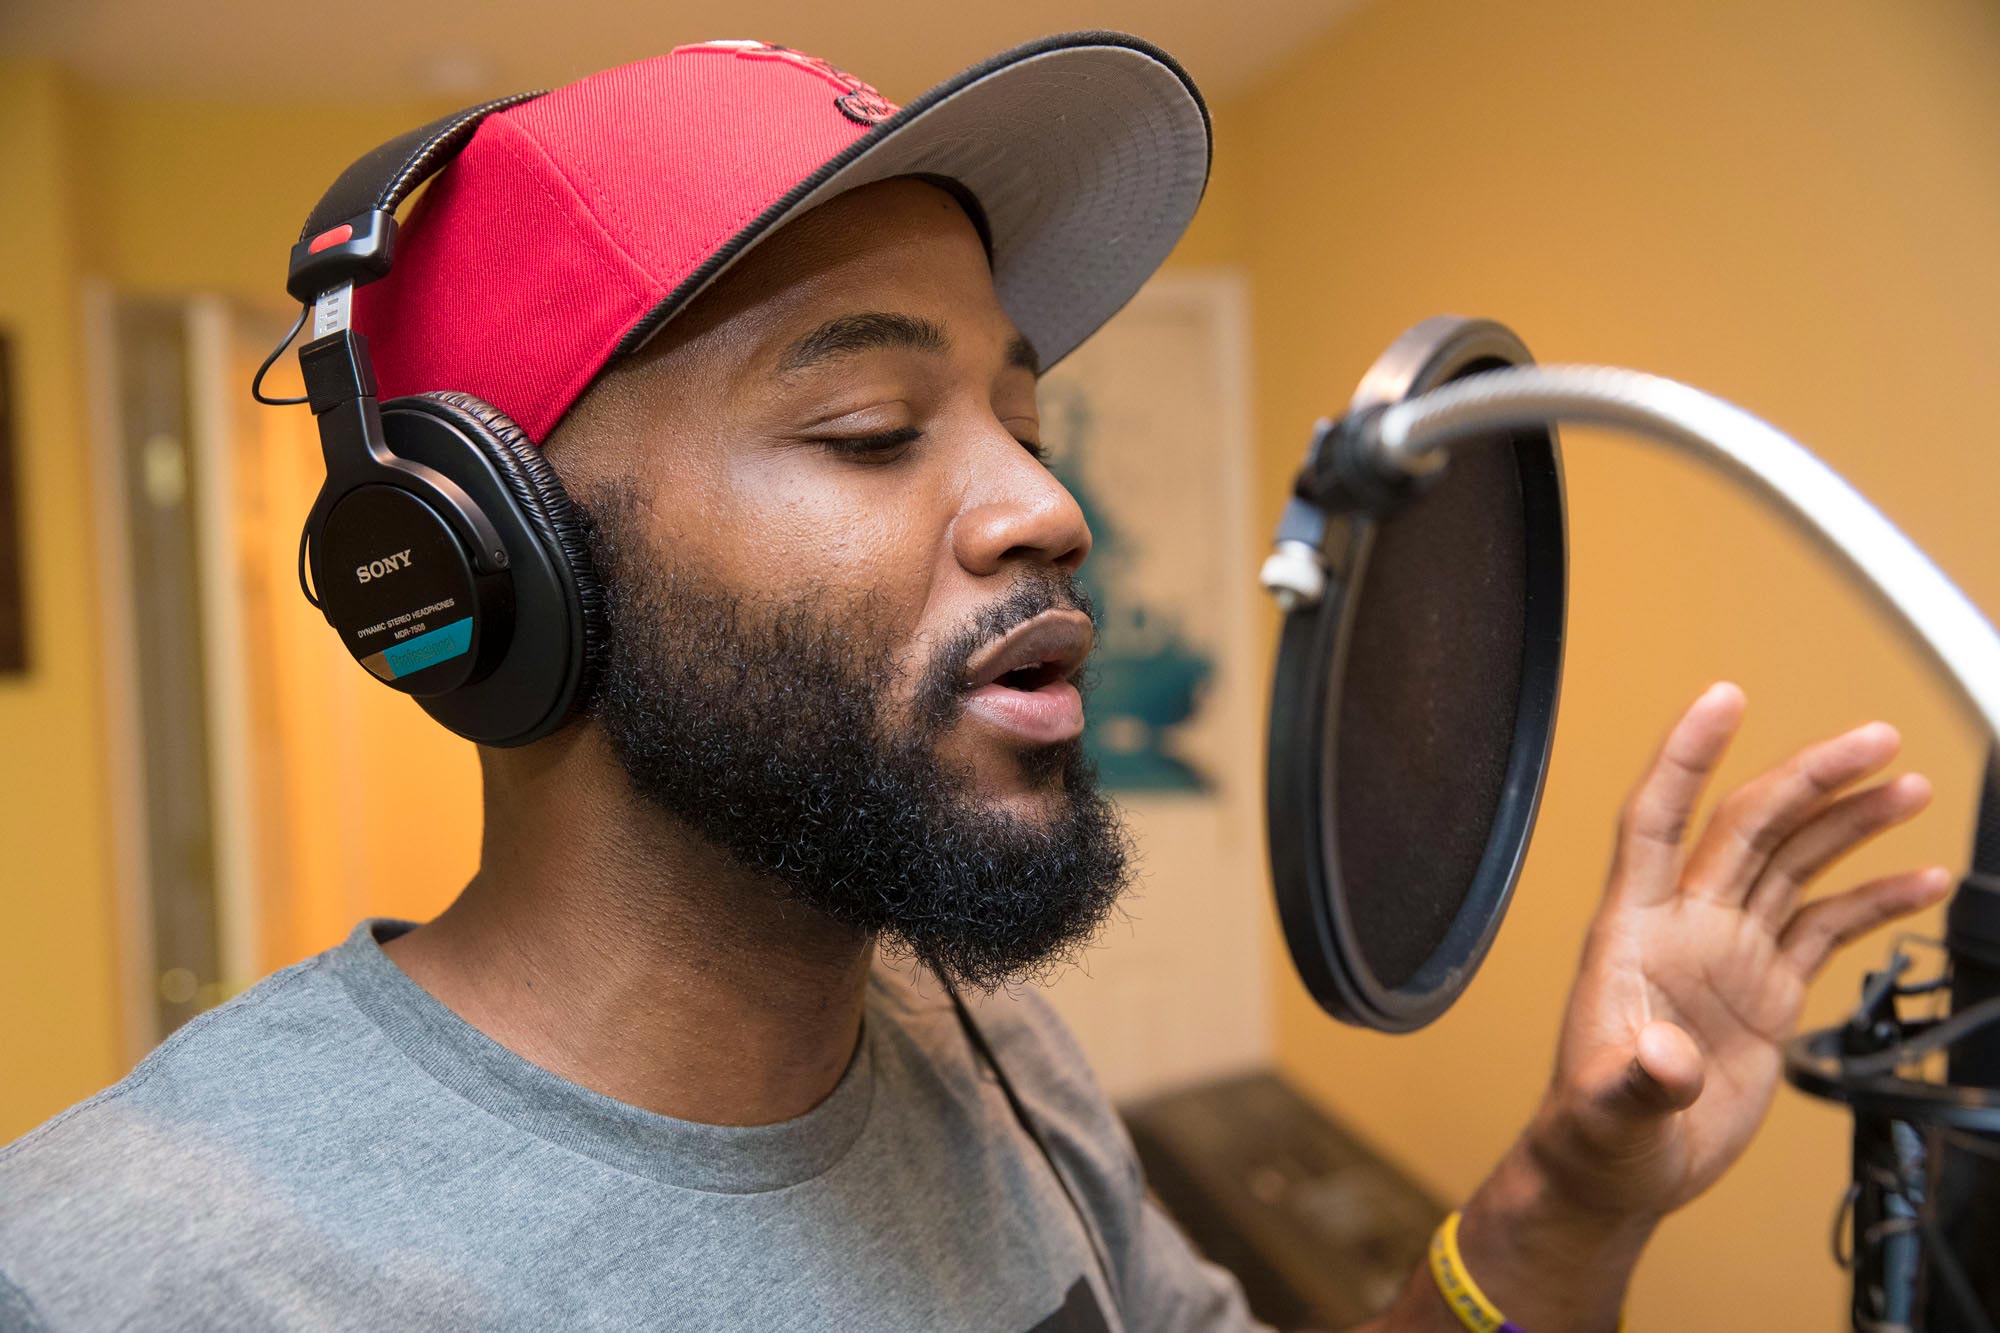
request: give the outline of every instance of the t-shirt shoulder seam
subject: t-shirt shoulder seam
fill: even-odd
[[[158,1045],[120,1080],[63,1110],[0,1149],[0,1166],[29,1146],[50,1135],[81,1114],[112,1103],[143,1088],[155,1072],[169,1062],[176,1051],[217,1028],[228,1025],[260,1008],[275,996],[289,992],[325,963],[328,955],[323,953],[289,966],[269,976],[238,997],[187,1022]]]

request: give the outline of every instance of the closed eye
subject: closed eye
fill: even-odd
[[[922,432],[913,426],[863,437],[823,437],[815,441],[830,452],[856,458],[873,458],[890,455],[921,438]],[[1043,445],[1033,440],[1016,437],[1016,442],[1038,461],[1046,461],[1047,451]]]
[[[921,438],[922,431],[914,427],[904,427],[896,430],[860,437],[825,437],[815,441],[831,453],[870,461],[882,461],[894,455],[904,447]]]

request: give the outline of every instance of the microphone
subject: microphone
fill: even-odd
[[[1957,1279],[1969,1286],[1970,1303],[1987,1312],[2000,1310],[2000,1267],[1992,1258],[2000,1249],[2000,1135],[1948,1129],[1937,1131],[1934,1180],[1936,1229],[1939,1243],[1957,1258]],[[1990,753],[1974,836],[1971,868],[1948,907],[1944,944],[1951,968],[1951,1011],[1955,1014],[2000,995],[2000,747]],[[1947,1064],[1949,1081],[1955,1086],[2000,1089],[2000,1025],[1989,1025],[1952,1044]],[[1930,1316],[1920,1327],[1940,1333],[1984,1332],[1993,1326],[1965,1310],[1966,1299],[1928,1300]]]
[[[1971,867],[1948,908],[1945,943],[1952,965],[1952,1010],[1957,1012],[2000,994],[2000,747],[1990,753],[1973,841]],[[2000,1027],[1974,1035],[1954,1048],[1949,1064],[1952,1081],[1980,1087],[2000,1088]]]

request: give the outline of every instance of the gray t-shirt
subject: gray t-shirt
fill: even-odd
[[[694,1330],[1214,1330],[1252,1327],[1236,1283],[1197,1255],[1147,1196],[1130,1144],[1065,1029],[1034,994],[972,1003],[979,1027],[1065,1175],[1112,1268],[1105,1277],[1078,1215],[938,989],[878,967],[871,980],[858,1052],[834,1092],[806,1115],[774,1126],[723,1128],[668,1119],[589,1091],[518,1057],[472,1028],[404,975],[378,946],[407,926],[367,921],[342,946],[280,972],[177,1032],[124,1080],[0,1150],[0,1329],[466,1328],[663,1328]]]

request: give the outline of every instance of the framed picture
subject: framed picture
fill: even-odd
[[[0,674],[24,674],[27,668],[26,622],[22,547],[23,537],[14,448],[16,418],[11,344],[8,335],[0,330]]]
[[[1097,946],[1050,988],[1048,997],[1081,1041],[1100,1081],[1113,1099],[1129,1099],[1255,1067],[1271,1054],[1266,992],[1270,906],[1262,851],[1261,772],[1265,619],[1255,578],[1260,553],[1252,532],[1248,309],[1243,280],[1233,272],[1169,272],[1158,275],[1107,325],[1043,378],[1038,395],[1049,465],[1082,507],[1095,541],[1080,576],[1100,618],[1084,735],[1104,788],[1119,803],[1137,848],[1138,879]]]

